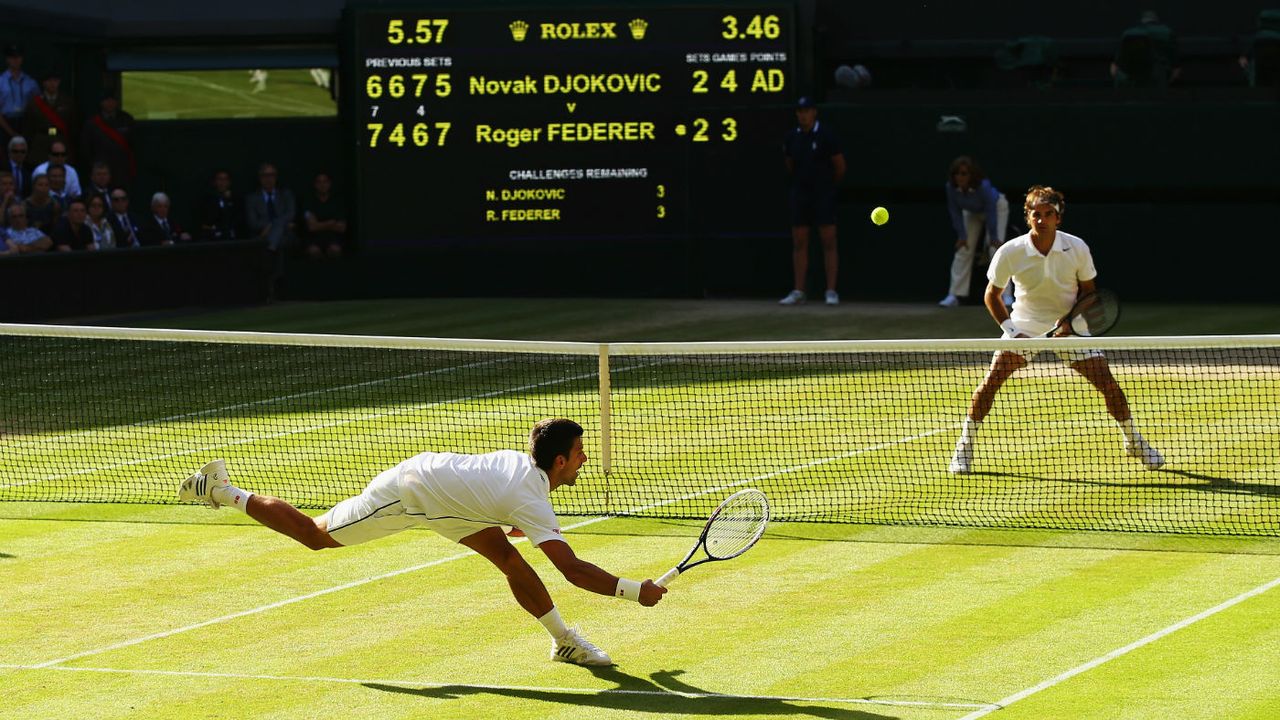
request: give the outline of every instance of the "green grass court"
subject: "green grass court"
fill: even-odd
[[[542,575],[564,615],[613,656],[618,666],[602,671],[550,663],[546,633],[512,601],[502,577],[484,561],[425,530],[366,545],[315,554],[231,512],[155,504],[2,502],[0,511],[0,602],[14,620],[0,628],[0,718],[95,717],[646,718],[723,716],[749,718],[1272,718],[1280,716],[1280,590],[1280,538],[936,527],[885,517],[894,498],[882,497],[863,508],[878,524],[776,523],[757,547],[738,560],[695,568],[653,609],[569,587],[536,549],[519,546]],[[650,380],[618,389],[621,466],[651,468],[623,479],[662,494],[675,466],[717,488],[751,478],[783,508],[820,501],[846,475],[885,472],[923,513],[964,510],[975,520],[1000,512],[1000,496],[1038,485],[1062,491],[1049,515],[1104,499],[1114,522],[1146,514],[1166,520],[1219,501],[1242,513],[1273,512],[1278,498],[1257,488],[1278,475],[1275,459],[1255,458],[1253,467],[1192,465],[1153,480],[1115,458],[1114,438],[1079,431],[1066,446],[1041,438],[978,479],[980,493],[926,463],[949,450],[972,381],[902,371],[862,376],[796,372],[705,379],[694,396]],[[443,436],[422,429],[467,423],[478,430],[442,437],[460,449],[524,431],[530,402],[587,409],[595,399],[586,381],[440,403],[406,400],[407,385],[383,384],[321,414],[286,398],[309,385],[226,387],[226,405],[281,398],[247,408],[134,426],[139,417],[85,429],[52,397],[42,437],[0,438],[9,466],[66,468],[68,481],[102,487],[118,476],[153,477],[161,489],[218,452],[249,490],[275,478],[307,482],[306,467],[338,467],[358,479]],[[620,341],[990,336],[992,325],[978,307],[950,311],[906,305],[779,308],[768,302],[426,300],[279,305],[230,312],[91,320],[97,324],[407,335]],[[589,514],[561,518],[577,554],[626,577],[657,577],[683,556],[701,524],[689,520],[609,518]],[[759,438],[741,437],[728,449],[698,445],[699,405],[708,397],[741,395],[766,384],[785,399],[737,409],[806,437],[833,423],[848,425],[832,447],[767,447]],[[1167,416],[1149,421],[1181,448],[1212,441],[1218,451],[1275,446],[1267,427],[1230,429],[1231,417],[1180,420],[1172,394],[1202,392],[1192,377],[1169,384],[1167,369],[1122,378],[1134,401],[1163,392]],[[1280,331],[1275,307],[1200,308],[1129,306],[1119,333],[1145,335]],[[937,391],[905,424],[890,430],[861,426],[839,401],[857,392],[893,404],[892,388],[923,384]],[[1005,407],[1032,405],[1062,427],[1106,421],[1100,402],[1055,400],[1052,389],[1069,378],[1032,374]],[[1275,372],[1223,389],[1280,409]],[[107,473],[74,474],[84,455],[110,455],[122,466]],[[1152,485],[1142,504],[1118,505],[1108,495],[1136,482]],[[572,501],[589,502],[604,480],[588,463]],[[1071,474],[1043,469],[1068,455],[1089,463]],[[184,411],[153,399],[140,411],[156,419]],[[689,446],[656,442],[670,426],[688,431]],[[468,371],[491,381],[516,370],[499,364]],[[793,468],[823,451],[833,456],[819,468]],[[198,454],[163,457],[172,445],[200,447]],[[338,384],[365,381],[352,365]],[[103,387],[104,396],[131,388],[118,381]]]
[[[254,82],[248,70],[122,72],[122,100],[138,120],[181,120],[227,118],[336,116],[336,105],[328,89],[317,85],[308,69],[270,69],[262,83]]]

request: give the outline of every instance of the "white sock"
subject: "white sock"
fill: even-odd
[[[247,512],[247,504],[253,493],[240,489],[232,485],[222,487],[215,487],[210,492],[211,497],[220,505],[233,508],[241,512]]]
[[[1126,441],[1131,444],[1142,442],[1142,437],[1139,431],[1137,430],[1135,421],[1131,417],[1118,423],[1119,427],[1123,434]]]
[[[981,421],[976,421],[967,415],[964,421],[960,438],[960,442],[965,443],[972,443],[976,436],[981,425]]]
[[[553,605],[552,609],[538,620],[554,639],[558,640],[563,637],[568,633],[568,628],[559,613],[557,608]]]

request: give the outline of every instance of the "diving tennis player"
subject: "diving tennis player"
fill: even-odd
[[[507,538],[504,526],[519,528],[573,585],[599,594],[626,598],[646,606],[656,605],[667,590],[648,580],[641,582],[620,578],[576,556],[563,537],[548,494],[563,485],[573,486],[587,456],[583,450],[581,425],[569,419],[545,419],[533,425],[527,453],[507,449],[480,455],[428,451],[406,460],[375,477],[359,496],[344,500],[322,515],[313,519],[279,498],[248,492],[232,485],[223,460],[213,460],[179,485],[178,500],[202,502],[215,509],[225,505],[246,513],[258,522],[315,550],[361,544],[417,526],[427,527],[487,558],[505,575],[516,601],[542,624],[553,638],[551,660],[594,666],[613,665],[611,657],[564,622],[540,578]]]

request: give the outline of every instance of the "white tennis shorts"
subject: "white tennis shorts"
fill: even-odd
[[[1093,349],[1073,349],[1053,352],[1065,365],[1071,365],[1091,358],[1104,356],[1101,350]],[[1021,332],[1031,337],[1038,337],[1050,331],[1057,321],[1046,324],[1028,322],[1017,326]],[[1010,352],[1020,355],[1030,363],[1041,350],[1028,350],[1024,351],[1006,350],[993,353],[993,364],[1002,352]],[[1002,339],[1010,339],[1008,332],[1002,334]]]
[[[413,527],[426,527],[454,542],[490,527],[505,527],[451,517],[431,518],[426,512],[405,506],[401,490],[402,467],[397,466],[379,474],[359,495],[342,501],[320,517],[326,522],[329,535],[343,546],[355,545],[388,536]]]

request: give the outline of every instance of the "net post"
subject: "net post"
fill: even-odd
[[[602,470],[606,476],[611,472],[611,426],[609,346],[600,343],[598,357],[599,402],[600,425],[601,461]]]

